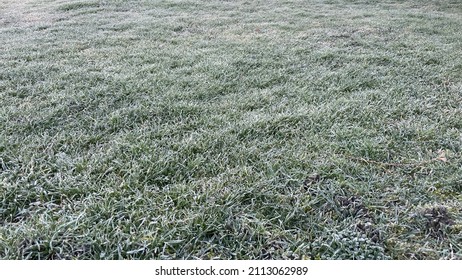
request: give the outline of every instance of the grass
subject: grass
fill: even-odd
[[[462,2],[453,0],[340,0],[190,1],[0,0],[0,257],[4,259],[422,259],[462,259]]]

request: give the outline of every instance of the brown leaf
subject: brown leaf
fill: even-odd
[[[443,162],[447,162],[446,154],[444,150],[438,150],[438,157],[435,159]]]
[[[313,174],[307,177],[304,182],[304,186],[307,187],[311,185],[320,181],[320,175],[316,173],[314,174]]]

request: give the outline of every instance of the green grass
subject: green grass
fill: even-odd
[[[450,0],[339,0],[191,1],[0,0],[0,257],[6,259],[422,259],[462,259],[462,1]]]

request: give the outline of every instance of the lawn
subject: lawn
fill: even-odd
[[[462,0],[266,0],[262,1],[136,0],[0,0],[0,259],[14,259],[462,259]]]

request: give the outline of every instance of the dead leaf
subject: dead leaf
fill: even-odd
[[[303,183],[305,188],[320,181],[320,175],[316,173],[313,174],[309,176],[305,179],[304,183]]]
[[[438,157],[435,159],[443,162],[447,162],[446,154],[444,150],[438,150]]]

